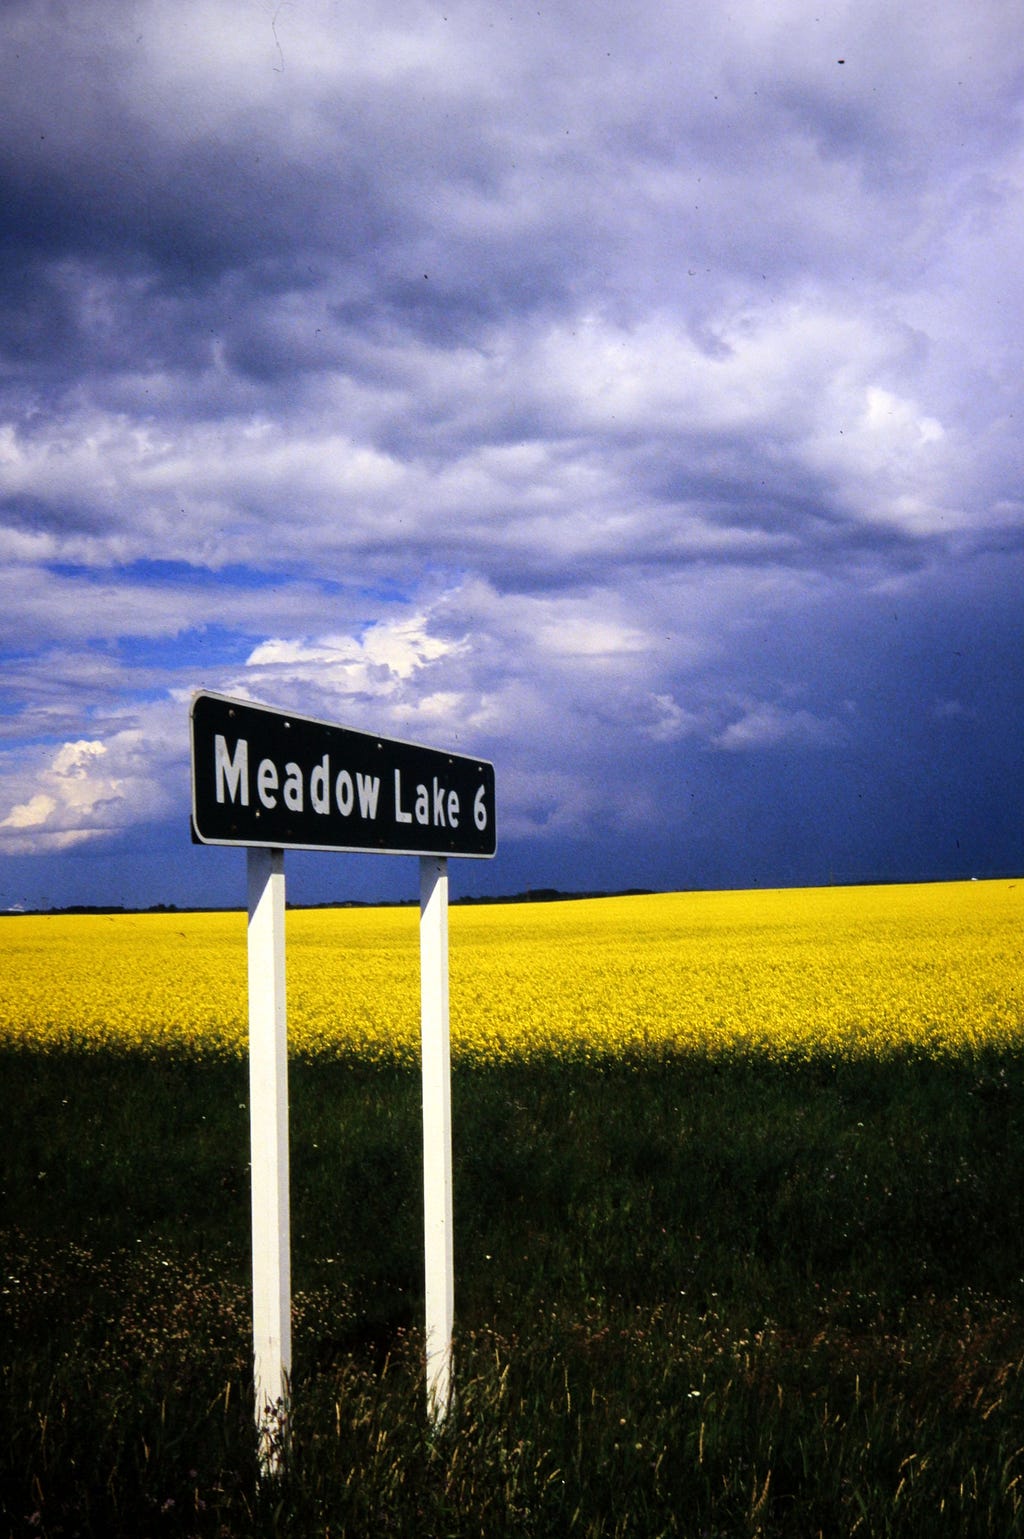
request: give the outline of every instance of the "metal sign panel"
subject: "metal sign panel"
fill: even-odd
[[[496,849],[494,769],[485,761],[380,736],[202,691],[194,696],[190,712],[194,838],[204,844],[490,858]]]

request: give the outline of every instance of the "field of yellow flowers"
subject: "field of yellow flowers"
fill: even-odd
[[[902,886],[675,894],[453,908],[450,916],[452,1044],[456,1060],[497,1063],[543,1056],[601,1059],[692,1052],[706,1054],[754,1052],[782,1058],[882,1056],[907,1051],[936,1055],[1020,1044],[1024,1030],[1024,975],[1019,963],[1024,883],[993,881]],[[97,1047],[238,1055],[246,1043],[246,925],[242,913],[156,913],[150,914],[7,916],[0,923],[4,984],[0,1001],[0,1042],[42,1050]],[[410,1060],[418,1053],[418,915],[414,908],[289,910],[287,928],[289,1039],[293,1054],[348,1056],[383,1062]]]

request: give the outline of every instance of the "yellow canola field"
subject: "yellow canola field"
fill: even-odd
[[[909,1050],[940,1054],[1024,1044],[1024,979],[1020,962],[1024,885],[1003,881],[905,886],[675,894],[547,903],[453,907],[450,916],[452,1046],[455,1059],[497,1061],[553,1055],[596,1058],[752,1051],[778,1057],[873,1055]],[[0,923],[0,1041],[46,1051],[64,1046],[241,1054],[246,1046],[246,927],[244,914],[158,914],[100,916],[5,916]],[[402,909],[289,910],[287,920],[289,1040],[294,1054],[352,1054],[375,1061],[414,1060],[418,1053],[418,912]]]

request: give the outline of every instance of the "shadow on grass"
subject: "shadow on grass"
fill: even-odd
[[[276,1488],[257,1481],[248,1386],[248,1122],[245,1066],[234,1061],[11,1055],[0,1058],[0,1094],[10,1111],[3,1151],[3,1532],[83,1534],[894,1534],[1007,1535],[1020,1532],[1024,1294],[1024,1064],[1019,1056],[782,1064],[753,1059],[457,1068],[453,1084],[456,1202],[457,1403],[441,1437],[426,1426],[422,1377],[419,1085],[415,1069],[321,1060],[291,1065],[291,1125],[295,1363],[292,1461]]]

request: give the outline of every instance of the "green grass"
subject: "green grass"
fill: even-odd
[[[497,1535],[785,1535],[1024,1535],[1024,1060],[1012,1055],[967,1060],[775,1064],[755,1059],[457,1069],[453,1085],[456,1228],[457,1401],[442,1435],[432,1436],[423,1410],[419,1088],[415,1073],[334,1062],[291,1064],[292,1247],[295,1321],[293,1442],[283,1478],[259,1483],[248,1378],[248,1111],[244,1063],[8,1053],[0,1057],[2,1144],[2,1535]]]

